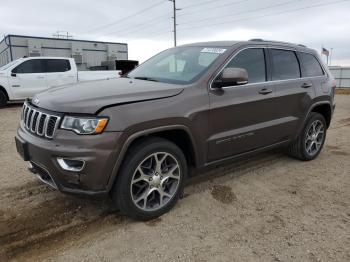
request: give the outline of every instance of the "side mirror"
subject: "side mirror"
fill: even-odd
[[[220,77],[214,81],[214,87],[219,88],[226,86],[240,85],[247,84],[248,82],[248,74],[246,70],[242,68],[225,68],[222,72]]]
[[[16,73],[12,72],[11,71],[11,76],[14,77],[18,76],[17,75]]]

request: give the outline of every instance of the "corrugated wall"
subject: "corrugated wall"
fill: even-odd
[[[329,67],[330,70],[337,82],[337,87],[344,88],[350,88],[350,67]]]
[[[123,43],[104,42],[69,39],[62,39],[12,35],[7,36],[8,41],[11,41],[12,58],[13,60],[25,56],[47,56],[72,57],[77,54],[81,57],[82,63],[77,65],[81,69],[88,68],[94,66],[100,66],[102,61],[105,61],[111,59],[119,59],[123,60],[128,58],[128,53],[127,44]],[[0,65],[5,64],[11,61],[9,55],[10,49],[3,40],[0,44]]]

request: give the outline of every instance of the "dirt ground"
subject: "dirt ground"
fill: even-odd
[[[20,106],[14,105],[0,110],[0,117],[2,124],[0,128],[0,261],[12,260],[17,261],[350,261],[350,95],[336,95],[337,107],[332,124],[328,132],[325,147],[317,159],[310,162],[301,162],[290,158],[279,152],[269,152],[213,169],[202,171],[185,189],[185,194],[172,211],[162,217],[149,222],[136,222],[118,214],[110,201],[101,201],[82,199],[62,194],[41,183],[26,169],[26,165],[17,154],[13,140],[20,113]]]

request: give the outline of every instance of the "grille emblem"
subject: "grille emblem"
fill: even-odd
[[[32,102],[33,104],[38,105],[39,103],[39,99],[36,97],[35,97]]]

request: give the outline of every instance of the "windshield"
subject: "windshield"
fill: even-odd
[[[10,67],[18,61],[19,60],[15,60],[11,62],[1,67],[0,66],[0,71],[6,70],[6,69]]]
[[[149,59],[131,72],[128,77],[145,80],[179,84],[188,84],[198,79],[222,53],[226,52],[226,48],[218,47],[208,47],[186,46],[184,47],[179,47],[166,50]]]

